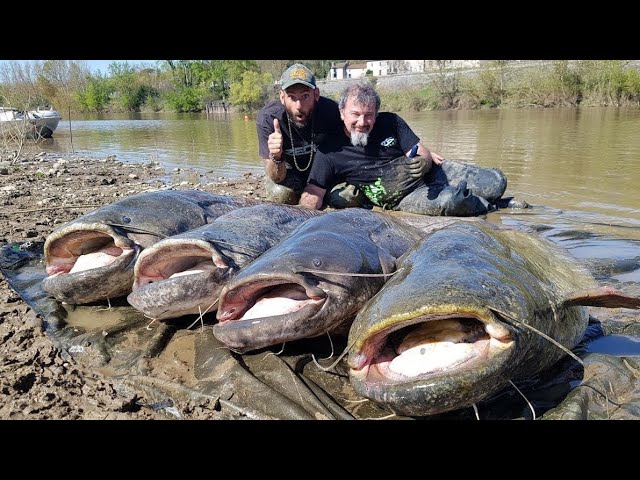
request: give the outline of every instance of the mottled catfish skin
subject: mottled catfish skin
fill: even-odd
[[[213,328],[216,337],[235,351],[242,352],[327,333],[351,321],[360,307],[381,288],[388,276],[366,276],[336,275],[331,272],[351,274],[386,274],[395,272],[397,259],[413,245],[422,235],[419,230],[386,214],[355,208],[332,212],[310,219],[295,230],[285,239],[242,270],[229,282],[220,295],[217,317],[219,321]],[[432,220],[430,225],[443,223]]]
[[[531,325],[571,350],[582,337],[588,323],[588,311],[583,305],[640,308],[640,299],[627,297],[610,288],[597,287],[593,278],[564,251],[547,241],[519,231],[500,230],[487,223],[459,223],[425,237],[400,262],[399,271],[359,313],[351,326],[349,340],[350,381],[359,394],[389,407],[397,413],[416,416],[433,414],[468,406],[489,397],[508,385],[509,379],[515,382],[547,369],[567,353],[521,324]]]
[[[44,253],[48,277],[43,280],[43,289],[57,299],[72,304],[84,304],[121,296],[131,292],[134,265],[140,251],[162,239],[209,223],[221,215],[235,209],[256,204],[256,201],[194,190],[165,190],[138,194],[118,201],[89,213],[53,231],[45,241]]]
[[[142,252],[134,268],[134,282],[132,290],[127,299],[132,306],[154,319],[167,319],[206,311],[217,298],[223,286],[241,269],[277,243],[295,228],[310,218],[323,214],[319,211],[278,204],[266,204],[237,209],[218,218],[209,224],[160,241]]]

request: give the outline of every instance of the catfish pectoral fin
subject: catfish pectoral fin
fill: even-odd
[[[594,289],[578,292],[563,302],[565,306],[577,305],[588,306],[593,306],[609,308],[621,308],[640,309],[640,298],[629,296],[618,290],[612,287],[599,287]]]

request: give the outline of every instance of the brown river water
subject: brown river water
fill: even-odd
[[[488,215],[489,220],[501,224],[533,227],[542,235],[565,247],[577,258],[590,261],[614,260],[617,266],[611,272],[613,282],[640,282],[640,108],[589,107],[579,108],[485,110],[402,113],[403,117],[428,147],[446,158],[501,169],[508,177],[507,195],[526,200],[533,208],[525,210],[502,210]],[[71,152],[71,138],[74,151],[97,157],[112,155],[125,162],[157,161],[167,168],[192,167],[229,177],[240,176],[247,172],[262,173],[262,164],[258,157],[255,117],[238,114],[218,115],[208,118],[199,114],[148,114],[116,115],[111,114],[64,119],[51,139],[44,143],[43,151]]]

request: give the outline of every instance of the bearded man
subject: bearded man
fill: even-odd
[[[506,188],[506,178],[500,170],[484,168],[458,162],[445,160],[425,147],[417,136],[400,116],[389,112],[379,112],[380,99],[374,88],[369,83],[357,83],[349,86],[343,91],[339,101],[339,110],[343,124],[341,133],[328,139],[319,150],[309,176],[308,185],[302,193],[299,204],[308,208],[320,209],[329,186],[339,182],[347,182],[365,195],[369,203],[383,208],[429,215],[469,216],[485,213],[497,207],[491,203],[502,196]],[[412,162],[421,157],[424,166],[422,175],[406,175],[407,163]]]
[[[259,148],[259,155],[263,160],[265,168],[265,188],[268,200],[280,203],[297,204],[303,191],[307,185],[309,173],[312,167],[317,148],[330,138],[341,134],[343,127],[337,102],[320,95],[315,76],[305,65],[297,63],[287,68],[281,75],[279,99],[268,104],[258,112],[256,120]],[[366,200],[361,192],[345,182],[329,185],[331,191],[327,202],[331,207],[340,208],[362,205]],[[400,173],[407,178],[422,177],[428,168],[422,157],[417,157],[406,164],[406,169]]]
[[[335,134],[341,128],[337,102],[321,96],[314,75],[304,64],[294,64],[285,70],[281,76],[279,98],[259,110],[256,120],[259,146],[259,156],[263,159],[265,167],[265,186],[268,200],[288,204],[296,204],[307,183],[308,176],[317,147],[329,134]]]

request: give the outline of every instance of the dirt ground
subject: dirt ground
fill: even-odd
[[[262,177],[247,173],[239,178],[230,179],[183,169],[166,171],[156,163],[132,165],[120,162],[114,157],[100,159],[66,155],[39,153],[14,162],[5,157],[0,159],[0,244],[16,242],[43,241],[58,226],[104,205],[140,192],[156,190],[168,185],[177,189],[197,189],[223,194],[264,199]],[[84,371],[65,361],[42,330],[42,320],[9,286],[0,274],[0,419],[169,419],[166,414],[140,406],[136,398],[125,398],[117,394],[108,378]],[[197,407],[191,412],[191,418],[208,418],[208,414]]]

